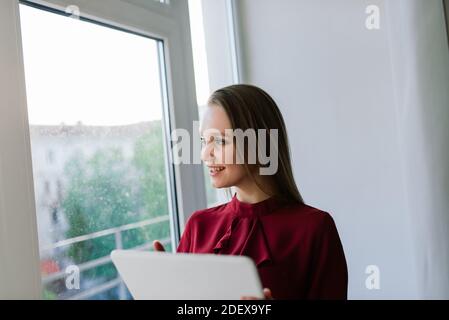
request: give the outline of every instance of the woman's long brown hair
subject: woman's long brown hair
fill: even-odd
[[[265,190],[263,186],[259,184],[253,171],[246,162],[243,164],[248,174],[261,190],[270,195],[290,203],[304,203],[303,199],[298,189],[293,176],[289,146],[285,123],[282,115],[277,105],[270,95],[263,90],[253,85],[240,84],[226,87],[216,91],[209,97],[208,106],[219,106],[223,108],[230,120],[233,129],[240,129],[245,132],[248,129],[254,129],[257,133],[259,129],[269,130],[274,129],[278,129],[278,169],[273,176],[275,185],[277,190],[276,194],[271,194]],[[247,150],[247,145],[245,145],[245,154]],[[267,135],[268,142],[269,144],[269,136]],[[261,166],[257,162],[256,166]]]

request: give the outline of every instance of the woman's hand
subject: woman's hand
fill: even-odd
[[[273,300],[275,299],[272,296],[271,290],[268,288],[264,288],[263,291],[265,298],[265,300]],[[264,299],[259,298],[251,296],[243,296],[242,295],[241,300],[264,300]]]
[[[161,243],[160,241],[156,240],[154,240],[153,243],[153,247],[155,251],[164,252],[165,252],[165,248],[164,247]]]

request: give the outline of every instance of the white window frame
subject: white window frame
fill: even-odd
[[[202,6],[204,25],[204,31],[209,73],[209,88],[213,91],[223,87],[242,82],[244,69],[242,63],[241,41],[239,30],[238,0],[202,0]]]
[[[33,177],[23,58],[20,27],[19,0],[1,0],[0,5],[0,299],[41,299],[42,295]],[[166,69],[162,74],[165,78],[167,92],[163,93],[167,106],[165,114],[165,123],[167,154],[171,158],[171,143],[169,139],[169,133],[176,128],[184,128],[191,132],[193,120],[198,120],[198,110],[196,102],[194,74],[187,1],[183,0],[170,0],[168,4],[147,0],[97,0],[93,1],[77,0],[33,0],[32,2],[57,10],[64,11],[70,4],[79,7],[81,17],[151,37],[163,40],[164,45],[162,50]],[[171,179],[170,188],[174,206],[173,210],[178,217],[172,221],[172,240],[176,247],[185,223],[193,211],[207,207],[202,165],[187,165],[173,166],[171,161]]]
[[[446,31],[448,43],[449,45],[449,0],[443,0],[443,6],[445,18],[446,26]]]

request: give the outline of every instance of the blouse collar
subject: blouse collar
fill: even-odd
[[[267,199],[253,204],[243,202],[238,200],[235,193],[229,204],[231,209],[232,218],[227,230],[215,245],[213,249],[215,253],[225,254],[244,255],[251,257],[259,268],[263,262],[269,263],[273,261],[265,233],[263,224],[259,218],[260,216],[268,214],[274,211],[284,204],[273,196]],[[245,217],[249,219],[239,219]]]
[[[230,203],[232,210],[232,215],[239,217],[259,217],[270,213],[274,211],[282,206],[282,202],[278,200],[273,196],[262,201],[255,203],[246,203],[241,201],[237,199],[237,194],[235,193]]]

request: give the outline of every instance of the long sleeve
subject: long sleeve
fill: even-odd
[[[189,218],[185,226],[185,228],[180,240],[176,253],[189,253],[190,251],[190,242],[191,244],[190,236],[191,230],[190,232],[191,226],[191,218]]]
[[[307,293],[307,299],[347,299],[348,272],[344,252],[334,221],[330,215],[326,213],[320,223],[318,228],[316,237],[313,245],[314,251],[311,267],[311,274],[309,291]]]

